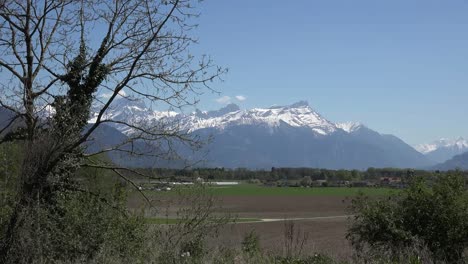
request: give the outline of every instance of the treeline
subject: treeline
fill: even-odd
[[[272,181],[285,180],[299,180],[307,176],[314,180],[341,181],[350,181],[379,180],[383,177],[398,177],[402,179],[418,176],[431,178],[437,175],[444,174],[450,174],[451,172],[406,169],[392,168],[369,168],[365,171],[357,170],[337,170],[310,168],[279,168],[273,167],[269,170],[251,170],[244,168],[231,169],[225,168],[199,168],[178,170],[176,169],[165,169],[161,168],[153,169],[141,169],[146,172],[150,172],[156,178],[172,179],[175,180],[185,178],[195,179],[199,177],[205,180],[231,180],[235,181],[248,180]],[[468,178],[468,171],[458,171],[466,178]]]

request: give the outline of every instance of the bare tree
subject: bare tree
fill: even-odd
[[[67,183],[73,172],[81,166],[103,166],[88,163],[82,147],[101,124],[114,122],[127,127],[135,132],[130,141],[140,139],[155,141],[174,138],[191,143],[196,143],[188,135],[181,132],[177,125],[157,123],[152,125],[110,120],[105,116],[114,100],[126,92],[153,104],[162,104],[178,108],[195,104],[198,94],[209,88],[209,83],[224,73],[224,69],[213,65],[209,57],[196,58],[189,53],[189,46],[197,41],[189,34],[196,26],[194,20],[198,15],[194,6],[200,1],[188,0],[120,0],[107,1],[85,0],[18,0],[0,1],[0,106],[14,114],[5,126],[0,128],[0,142],[17,141],[24,145],[25,153],[16,207],[13,212],[6,233],[6,238],[0,249],[0,257],[5,258],[16,238],[15,231],[21,224],[21,213],[37,202],[51,203],[54,193],[61,188],[67,188]],[[108,97],[102,101],[92,124],[88,125],[92,104],[98,100],[98,94],[109,93]],[[45,120],[43,113],[51,110],[55,113]],[[101,152],[116,150],[128,151],[115,146]],[[108,168],[119,172],[119,168],[108,166]],[[145,155],[152,153],[133,153]]]

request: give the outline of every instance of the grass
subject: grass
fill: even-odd
[[[323,196],[346,197],[350,197],[355,196],[361,193],[368,196],[388,196],[400,192],[401,190],[389,188],[373,187],[312,187],[308,188],[302,187],[269,187],[261,185],[249,184],[238,184],[240,185],[228,186],[211,186],[206,189],[214,196]],[[143,191],[146,195],[150,197],[154,195],[163,196],[174,196],[181,192],[184,193],[184,188],[188,188],[185,190],[191,190],[191,187],[176,187],[181,188],[177,192],[176,188],[167,192]]]
[[[369,196],[390,195],[393,193],[398,192],[398,190],[387,188],[366,188],[352,187],[354,188],[346,187],[314,187],[310,188],[298,187],[268,187],[250,184],[243,184],[235,186],[212,187],[208,189],[216,196],[243,196],[247,195],[252,196],[321,196],[355,196],[362,192],[364,194]]]

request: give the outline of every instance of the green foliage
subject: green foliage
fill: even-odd
[[[244,237],[241,244],[242,244],[242,251],[247,254],[250,255],[258,254],[260,251],[260,243],[259,236],[252,230],[244,236]]]
[[[238,261],[236,262],[236,257],[238,256],[238,252],[234,249],[230,247],[221,247],[213,259],[213,263],[226,264],[233,264],[237,263]]]
[[[283,258],[281,257],[277,258],[277,259],[276,263],[281,264],[332,264],[337,263],[335,260],[328,256],[323,254],[313,254],[315,255],[303,258],[295,258],[289,257]]]
[[[20,161],[21,154],[19,144],[5,143],[0,145],[0,231],[2,235],[5,231],[5,227],[13,210],[15,203],[15,198],[17,193],[18,177],[20,170],[21,170]]]
[[[151,173],[155,176],[175,176],[179,178],[184,177],[192,179],[195,177],[200,177],[204,179],[215,180],[239,180],[248,181],[252,179],[257,179],[263,182],[274,182],[283,179],[287,179],[293,181],[299,181],[308,175],[312,180],[345,181],[351,180],[358,181],[368,180],[377,181],[382,177],[398,177],[404,179],[408,178],[409,175],[414,176],[430,178],[434,173],[430,171],[420,170],[412,170],[396,168],[370,168],[364,171],[356,170],[346,170],[342,169],[338,170],[310,168],[273,168],[270,170],[251,170],[243,168],[232,169],[222,168],[198,168],[181,170],[160,168],[156,169],[148,169],[145,171]],[[464,176],[468,178],[468,172],[463,172]],[[441,174],[445,174],[445,172],[437,172]]]
[[[200,260],[207,252],[206,246],[204,241],[202,237],[196,237],[195,239],[184,241],[181,246],[181,253],[180,251],[181,256],[185,256],[189,257],[193,259]]]
[[[16,254],[10,254],[10,258],[4,261],[8,263],[73,263],[92,262],[101,263],[138,262],[144,255],[143,248],[146,238],[147,226],[142,218],[128,213],[126,209],[126,187],[116,180],[114,175],[106,171],[88,171],[82,170],[75,176],[79,179],[73,184],[75,190],[62,190],[53,197],[53,201],[46,204],[39,199],[36,204],[25,208],[18,212],[19,240],[9,249]],[[4,243],[6,227],[16,204],[16,186],[8,184],[1,184],[2,189],[0,233],[0,243]],[[8,175],[17,182],[18,172],[10,169]],[[15,167],[16,162],[11,160],[10,167]],[[3,181],[5,174],[4,168],[1,173]]]
[[[172,263],[176,264],[183,263],[206,263],[206,260],[211,251],[207,244],[208,238],[217,236],[219,229],[232,219],[227,215],[215,215],[216,200],[208,191],[207,186],[200,184],[174,189],[174,196],[169,196],[172,200],[171,207],[178,208],[173,214],[178,220],[169,225],[153,225],[155,232],[156,238],[151,241],[152,254],[157,263]],[[164,214],[163,208],[160,208],[156,214],[160,215]],[[166,211],[166,215],[171,214]]]
[[[261,184],[261,181],[258,179],[249,179],[248,182],[250,184]]]
[[[304,176],[301,181],[301,186],[302,186],[306,187],[311,185],[312,184],[312,180],[310,176]]]
[[[120,187],[116,187],[112,204],[102,201],[102,197],[97,196],[84,193],[73,193],[65,194],[65,198],[59,204],[61,211],[61,217],[57,223],[57,230],[53,232],[54,236],[53,242],[59,243],[53,247],[52,253],[59,253],[55,258],[60,258],[64,256],[61,252],[68,252],[65,259],[79,259],[84,257],[88,260],[94,259],[100,252],[105,251],[108,255],[118,256],[124,259],[130,259],[138,256],[139,249],[144,242],[144,235],[146,231],[146,226],[141,218],[129,215],[122,206],[124,199]],[[57,218],[57,215],[52,214],[50,215]]]
[[[438,177],[432,185],[421,178],[413,179],[408,189],[396,196],[385,199],[371,199],[361,196],[353,200],[352,207],[355,217],[347,235],[356,250],[361,254],[367,250],[377,252],[387,251],[394,255],[406,249],[417,245],[428,250],[434,259],[451,262],[456,262],[463,258],[463,253],[468,247],[468,195],[464,178],[459,174]]]

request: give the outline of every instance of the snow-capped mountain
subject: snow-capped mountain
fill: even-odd
[[[122,121],[128,124],[137,125],[148,124],[169,118],[175,117],[179,115],[177,112],[171,111],[154,111],[148,108],[143,100],[125,97],[120,97],[112,103],[103,115],[102,120]],[[124,134],[128,135],[134,132],[134,130],[123,124],[118,124],[116,123],[111,125]],[[92,123],[96,122],[99,113],[96,110],[101,109],[102,105],[101,103],[96,103],[92,108],[92,112],[91,119],[87,122]]]
[[[203,111],[197,110],[191,113],[185,113],[169,111],[153,111],[146,107],[143,101],[119,98],[103,116],[107,119],[129,123],[150,125],[156,123],[172,124],[201,138],[213,137],[213,141],[205,147],[204,155],[189,154],[191,159],[205,159],[209,161],[201,166],[262,168],[281,167],[306,167],[364,169],[371,167],[422,167],[432,165],[426,157],[399,139],[393,136],[380,134],[359,123],[336,123],[329,121],[313,109],[304,101],[285,106],[277,106],[244,110],[233,104],[215,111]],[[127,135],[135,132],[124,125],[114,124],[114,128]],[[96,113],[89,122],[95,121]]]
[[[180,124],[182,128],[192,132],[200,129],[213,128],[221,130],[231,126],[246,125],[256,125],[269,127],[271,128],[278,127],[282,124],[286,124],[292,127],[299,127],[308,128],[318,135],[326,135],[342,130],[349,133],[359,129],[362,125],[359,123],[347,122],[349,123],[333,123],[324,118],[310,107],[306,101],[302,101],[286,106],[275,106],[267,108],[255,108],[248,110],[241,110],[236,104],[230,104],[218,110],[212,111],[203,111],[197,110],[193,113],[185,114],[172,111],[153,111],[147,108],[142,100],[120,98],[114,102],[104,115],[104,119],[123,121],[133,124],[144,122],[149,123],[163,120],[167,121],[171,120]],[[115,127],[125,134],[133,132],[120,125]],[[89,122],[94,123],[97,116],[95,112]]]
[[[217,111],[207,112],[204,114],[194,114],[182,117],[181,120],[188,130],[195,131],[200,129],[213,128],[221,130],[234,126],[245,125],[255,125],[273,128],[278,127],[282,124],[286,124],[292,127],[299,127],[308,128],[315,133],[319,135],[326,135],[335,132],[337,129],[336,125],[322,117],[309,106],[307,102],[299,102],[288,106],[276,106],[268,108],[255,108],[248,110],[240,110],[238,106],[231,104],[222,109]]]
[[[118,165],[140,167],[176,167],[186,160],[190,163],[202,160],[207,160],[198,166],[236,168],[309,167],[336,169],[365,169],[369,167],[382,167],[419,168],[434,165],[424,156],[395,136],[381,134],[358,123],[335,123],[326,119],[304,102],[299,102],[291,105],[241,110],[237,105],[229,105],[217,111],[196,111],[187,114],[171,111],[154,111],[146,106],[143,101],[118,98],[103,115],[103,119],[126,122],[124,123],[157,127],[162,123],[166,125],[177,125],[201,139],[212,139],[201,152],[194,153],[190,150],[186,149],[186,145],[169,142],[183,156],[183,160],[165,160],[152,157],[130,156],[125,152],[109,152],[109,158]],[[128,143],[128,136],[136,131],[121,124],[108,122],[93,133],[91,140],[85,144],[86,150],[92,152],[118,145],[124,150],[137,150],[142,153],[148,153],[165,155],[167,151],[164,144],[149,144],[145,141]],[[0,107],[0,122],[8,117],[8,111],[3,111]],[[96,112],[91,115],[89,122],[95,122],[97,116]]]
[[[334,124],[337,125],[335,126],[349,133],[351,133],[355,131],[360,129],[360,128],[364,126],[361,123],[357,122],[346,122],[342,123],[338,123]]]
[[[420,144],[414,148],[425,155],[430,159],[439,163],[443,162],[452,158],[457,155],[461,154],[468,151],[468,141],[461,137],[456,140],[443,138],[428,144]]]
[[[424,154],[426,154],[434,151],[441,148],[446,148],[446,147],[458,149],[468,149],[468,141],[461,137],[458,137],[460,138],[454,140],[445,138],[442,138],[438,140],[431,143],[425,144],[421,144],[416,146],[415,149]]]

